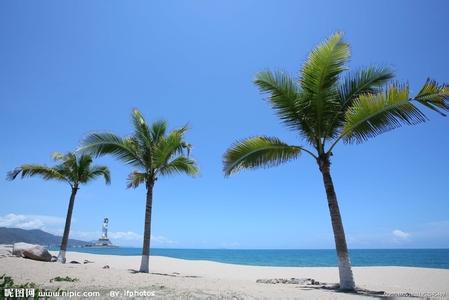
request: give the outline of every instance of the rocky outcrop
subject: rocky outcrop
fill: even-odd
[[[25,243],[15,243],[13,246],[13,252],[12,250],[13,255],[20,257],[23,257],[35,260],[41,261],[45,261],[50,262],[52,258],[52,256],[47,249],[42,246],[38,245],[31,244]]]
[[[23,251],[27,249],[31,248],[35,246],[34,244],[25,243],[21,242],[17,243],[14,243],[13,246],[12,254],[18,257],[23,257]]]

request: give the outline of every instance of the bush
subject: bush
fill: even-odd
[[[19,285],[15,284],[13,280],[10,276],[6,276],[6,274],[0,275],[0,299],[47,299],[47,297],[39,297],[39,292],[45,292],[45,290],[37,288],[36,283],[28,282],[24,284]],[[23,296],[19,295],[16,296],[15,290],[19,290],[24,292]],[[31,294],[30,291],[34,291]],[[11,294],[7,293],[11,292]]]
[[[72,278],[68,276],[64,277],[56,276],[58,277],[56,277],[52,279],[50,279],[50,282],[57,281],[55,282],[60,282],[64,281],[69,282],[75,282],[80,280],[76,278]]]

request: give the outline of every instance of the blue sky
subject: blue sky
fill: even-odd
[[[130,111],[137,106],[149,120],[166,119],[173,128],[189,123],[191,128],[187,138],[194,146],[193,155],[201,167],[201,175],[194,179],[182,176],[159,179],[156,186],[153,213],[153,247],[201,248],[333,248],[333,238],[324,190],[316,163],[305,155],[297,161],[277,168],[244,172],[227,179],[222,175],[222,154],[235,140],[258,134],[277,136],[291,143],[299,143],[297,136],[283,127],[252,83],[256,72],[266,69],[283,70],[295,75],[309,52],[314,46],[335,31],[343,31],[352,49],[351,70],[373,64],[391,66],[396,72],[398,80],[409,83],[415,93],[427,77],[449,84],[449,42],[447,38],[447,1],[233,1],[0,1],[0,126],[2,134],[0,175],[23,163],[51,163],[50,155],[54,151],[74,150],[82,137],[93,131],[110,131],[123,135],[131,133]],[[449,119],[430,113],[431,122],[417,126],[401,128],[360,145],[339,145],[334,152],[332,170],[350,248],[449,247],[449,204],[448,175]],[[109,158],[99,158],[97,164],[107,164],[112,172],[112,185],[107,186],[100,180],[83,187],[78,194],[73,217],[72,237],[88,240],[98,238],[103,217],[109,217],[111,236],[115,244],[140,246],[144,217],[145,189],[127,190],[124,182],[131,168]],[[65,184],[43,181],[37,178],[10,182],[0,179],[0,225],[42,229],[61,234],[70,190]]]

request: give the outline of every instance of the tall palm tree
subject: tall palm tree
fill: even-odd
[[[284,73],[265,71],[257,74],[255,82],[261,92],[267,93],[269,102],[283,123],[289,128],[297,132],[302,139],[302,145],[290,145],[274,137],[258,136],[238,141],[227,150],[224,156],[224,171],[227,176],[241,170],[265,166],[273,166],[296,159],[303,151],[315,159],[321,172],[325,188],[339,263],[340,289],[352,291],[355,287],[343,226],[336,195],[330,172],[331,158],[335,146],[341,141],[345,143],[360,143],[389,130],[399,127],[403,124],[412,125],[426,121],[427,117],[415,104],[419,103],[443,115],[443,111],[449,110],[449,86],[440,85],[429,79],[415,97],[410,97],[408,86],[390,82],[394,74],[387,68],[371,67],[343,76],[350,55],[349,46],[342,39],[342,34],[336,33],[315,48],[310,54],[301,70],[297,82]]]
[[[52,158],[56,161],[61,162],[53,167],[48,167],[44,165],[25,164],[8,173],[7,178],[10,180],[14,180],[20,173],[22,179],[26,177],[40,176],[45,180],[55,180],[64,182],[70,185],[71,189],[71,193],[67,213],[63,236],[58,257],[58,262],[65,263],[66,261],[66,255],[72,216],[76,194],[79,189],[81,184],[85,184],[101,176],[104,177],[106,184],[110,184],[110,173],[108,168],[104,166],[92,166],[92,157],[85,154],[77,156],[76,154],[72,153],[63,154],[59,153],[54,153]]]
[[[147,123],[139,110],[134,109],[132,113],[132,119],[134,131],[131,136],[122,138],[112,133],[96,133],[88,135],[81,143],[80,151],[85,151],[94,155],[99,156],[109,154],[130,165],[136,169],[128,177],[128,188],[135,188],[144,183],[146,187],[146,197],[145,220],[142,257],[140,271],[148,274],[149,270],[150,241],[151,233],[151,221],[153,197],[153,190],[155,183],[160,176],[182,173],[193,176],[198,173],[198,168],[194,160],[189,157],[191,146],[184,141],[184,135],[187,131],[187,127],[183,127],[167,133],[167,123],[164,121],[157,121],[150,125]]]

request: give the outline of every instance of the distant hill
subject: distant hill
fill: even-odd
[[[41,230],[36,229],[32,230],[27,230],[16,228],[12,228],[0,227],[0,244],[12,244],[18,242],[22,242],[34,244],[38,244],[46,246],[60,246],[61,241],[62,237],[51,234]],[[83,246],[91,243],[84,241],[72,239],[69,239],[68,246]]]

